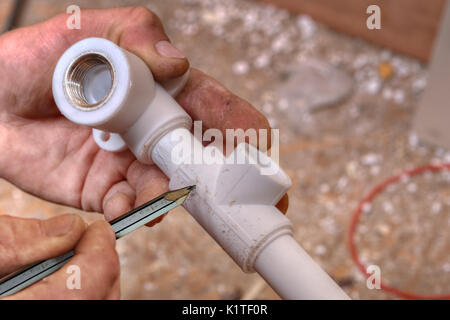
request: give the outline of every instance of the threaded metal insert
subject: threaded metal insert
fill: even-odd
[[[106,57],[98,53],[89,53],[80,57],[71,64],[66,73],[64,86],[65,92],[74,105],[82,109],[93,110],[100,106],[109,96],[112,90],[114,79],[114,71],[112,66]]]

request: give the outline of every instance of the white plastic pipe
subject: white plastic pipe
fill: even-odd
[[[267,246],[260,254],[256,260],[255,265],[255,269],[271,286],[280,296],[286,299],[295,299],[299,300],[314,299],[333,299],[337,300],[349,298],[334,281],[330,278],[291,236],[287,235],[278,238]]]
[[[245,272],[258,271],[284,299],[348,299],[348,297],[293,239],[291,223],[275,206],[291,185],[290,179],[274,161],[255,148],[244,143],[239,145],[233,153],[227,157],[213,146],[204,147],[190,132],[192,120],[173,98],[183,87],[187,79],[187,75],[162,86],[155,82],[150,71],[142,60],[106,39],[88,38],[77,43],[67,50],[59,60],[53,76],[53,93],[56,103],[62,114],[75,123],[92,127],[94,139],[101,148],[110,151],[118,151],[129,148],[142,163],[155,163],[170,179],[170,189],[196,184],[196,190],[184,204],[185,208],[222,247]],[[198,162],[198,155],[210,155],[208,162],[202,161]],[[236,163],[235,159],[245,159],[244,163]],[[106,140],[106,133],[110,133],[110,138]],[[268,168],[271,174],[263,174]]]
[[[231,183],[228,193],[220,188],[221,176],[220,172],[226,172],[231,176],[237,169],[235,164],[224,168],[220,165],[204,167],[204,165],[178,164],[173,161],[172,155],[175,149],[181,147],[179,137],[183,137],[183,143],[198,152],[206,152],[201,143],[195,139],[187,129],[181,129],[165,135],[155,146],[152,152],[153,160],[171,180],[171,189],[195,182],[198,192],[187,200],[184,205],[191,214],[237,263],[246,272],[257,271],[283,299],[350,299],[342,290],[299,245],[292,237],[291,225],[287,218],[274,206],[285,191],[283,184],[277,184],[272,180],[284,181],[288,180],[280,170],[275,180],[268,176],[259,176],[260,181],[250,176],[260,173],[245,169],[245,164],[240,167],[247,173],[247,178],[260,193],[255,197],[249,196],[250,188],[242,177],[242,171],[235,173],[239,183]],[[193,161],[194,155],[184,152],[184,162]],[[271,198],[278,190],[283,190],[275,198]],[[236,198],[240,194],[244,194],[245,200]],[[218,158],[226,159],[219,153],[215,153]],[[235,153],[244,152],[239,146]],[[266,179],[265,183],[261,180]]]

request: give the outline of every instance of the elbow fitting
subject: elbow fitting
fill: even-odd
[[[87,38],[71,46],[62,56],[58,62],[55,69],[52,86],[54,99],[59,109],[64,116],[75,123],[92,127],[94,139],[101,148],[110,151],[117,151],[124,150],[128,146],[138,159],[144,163],[153,163],[149,155],[160,137],[173,129],[183,127],[189,129],[192,125],[192,121],[188,114],[179,106],[173,98],[184,86],[188,78],[188,73],[170,83],[170,88],[165,89],[159,84],[155,82],[151,72],[145,63],[137,56],[121,48],[112,42],[101,38]]]

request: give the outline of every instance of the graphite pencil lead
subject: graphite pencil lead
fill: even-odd
[[[167,192],[165,196],[163,197],[167,200],[176,202],[180,204],[182,204],[187,197],[191,191],[195,189],[195,185],[191,186]]]

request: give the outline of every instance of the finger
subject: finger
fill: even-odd
[[[82,186],[81,197],[81,206],[82,210],[99,212],[103,209],[105,197],[112,187],[124,180],[129,166],[136,159],[130,151],[114,153],[114,157],[109,151],[99,150],[91,136],[89,139],[89,143],[93,145],[93,148],[97,148],[97,151],[89,164],[87,174],[80,177],[84,178],[84,182]],[[70,163],[72,166],[70,170],[73,171],[73,163]],[[80,165],[76,160],[75,161],[76,165]]]
[[[55,273],[30,287],[7,298],[14,299],[104,299],[109,295],[120,275],[120,269],[118,256],[115,250],[115,236],[113,231],[109,224],[103,221],[97,221],[88,227],[88,228],[75,249],[75,255],[68,263]],[[80,282],[80,289],[69,289],[67,285],[68,277],[72,275],[67,272],[69,266],[76,266],[79,268]]]
[[[159,17],[147,8],[143,7],[124,7],[105,10],[97,9],[81,10],[81,16],[84,22],[81,32],[68,29],[66,26],[68,15],[64,14],[57,17],[53,23],[64,31],[64,35],[69,42],[73,43],[87,37],[101,37],[106,38],[112,41],[143,59],[150,68],[156,80],[161,81],[167,80],[181,75],[185,73],[189,67],[189,63],[184,54],[171,44],[169,39],[165,32]]]
[[[181,105],[194,120],[202,120],[202,126],[203,130],[214,128],[221,130],[225,138],[227,129],[243,129],[244,131],[251,128],[258,130],[263,129],[267,130],[267,149],[270,148],[270,126],[265,116],[250,104],[232,93],[215,80],[198,70],[191,68],[189,79],[183,91],[178,95],[177,100]],[[245,140],[251,144],[252,141]]]
[[[127,180],[136,192],[136,196],[135,207],[136,207],[154,198],[167,191],[168,191],[169,181],[162,171],[154,165],[144,165],[136,160],[130,167],[127,174]],[[149,223],[148,226],[152,226],[162,221],[164,215]]]
[[[288,194],[285,194],[276,205],[277,208],[284,214],[286,214],[289,206],[289,199]]]
[[[116,36],[113,34],[115,33],[120,35],[119,45],[125,49],[139,56],[150,68],[156,81],[161,82],[183,75],[189,69],[189,63],[184,54],[171,43],[164,31],[163,26],[160,20],[156,15],[146,8],[142,7],[128,9],[135,18],[135,22],[130,25],[126,25],[118,29],[112,28],[112,33],[108,38],[114,41]]]
[[[160,82],[180,76],[188,70],[189,66],[188,61],[180,51],[170,44],[169,40],[158,17],[145,7],[123,7],[108,9],[87,9],[81,11],[82,26],[80,30],[67,28],[68,14],[61,14],[49,20],[39,24],[17,29],[0,36],[0,72],[6,78],[10,79],[10,88],[20,88],[20,92],[8,91],[5,95],[5,108],[18,115],[40,117],[59,114],[54,106],[51,88],[52,71],[63,52],[76,42],[88,37],[97,37],[106,38],[132,52],[144,60],[151,70],[155,79]],[[21,54],[18,60],[18,49]]]
[[[85,230],[85,223],[80,217],[74,214],[65,214],[47,220],[29,219],[18,218],[9,216],[0,216],[0,276],[10,273],[24,266],[43,260],[63,254],[73,249]]]
[[[131,187],[127,181],[121,181],[113,186],[107,193],[103,201],[103,212],[107,221],[110,221],[120,216],[134,208],[135,198],[135,190]]]

